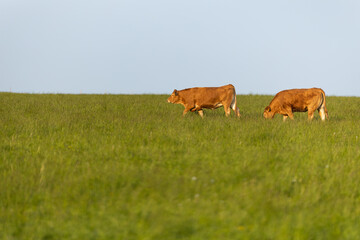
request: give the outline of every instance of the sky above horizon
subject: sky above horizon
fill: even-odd
[[[51,0],[1,0],[0,5],[0,92],[56,93],[169,94],[175,89],[182,89],[192,87],[220,86],[230,83],[235,86],[237,94],[274,94],[284,89],[320,87],[329,95],[342,96],[360,96],[360,2],[353,0],[336,1],[332,0],[304,0],[300,1],[278,0],[270,1],[262,0],[246,1],[224,0],[154,0],[150,1],[140,0]]]

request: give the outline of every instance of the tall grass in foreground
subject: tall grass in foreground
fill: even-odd
[[[357,239],[360,235],[360,132],[359,128],[360,112],[360,98],[332,97],[327,98],[330,121],[322,123],[317,113],[313,121],[309,122],[305,113],[295,114],[295,120],[283,123],[280,115],[271,121],[262,119],[262,112],[273,97],[256,95],[236,96],[242,117],[238,119],[233,115],[229,118],[225,118],[223,109],[205,111],[204,120],[192,112],[182,119],[182,106],[166,103],[166,95],[36,95],[0,93],[0,239],[7,239],[223,239]]]

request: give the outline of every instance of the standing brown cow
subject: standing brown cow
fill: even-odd
[[[265,119],[273,118],[276,113],[282,114],[284,122],[289,116],[291,120],[294,119],[293,112],[304,112],[308,111],[308,119],[311,120],[313,119],[315,110],[318,110],[320,116],[322,121],[325,121],[325,117],[328,118],[328,112],[326,108],[325,92],[319,88],[313,88],[309,89],[297,89],[285,90],[278,93],[276,95],[270,103],[270,105],[265,108],[263,115]]]
[[[236,94],[235,89],[233,85],[229,84],[224,86],[218,87],[199,87],[184,89],[179,91],[175,89],[171,95],[167,100],[170,103],[178,104],[182,104],[185,108],[183,112],[183,116],[189,111],[197,111],[200,116],[203,117],[203,109],[215,109],[223,106],[225,111],[225,115],[228,116],[230,115],[230,108],[234,111],[237,117],[240,117],[240,113],[236,101]]]

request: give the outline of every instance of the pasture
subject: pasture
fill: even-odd
[[[223,107],[216,110],[204,110],[204,120],[193,112],[182,117],[183,106],[166,103],[167,95],[61,95],[0,93],[0,239],[89,239],[194,239],[252,239],[357,239],[360,235],[360,98],[350,97],[326,97],[330,120],[322,123],[317,112],[312,122],[307,121],[307,113],[296,113],[294,121],[283,122],[279,115],[272,120],[264,120],[261,113],[274,96],[248,95],[237,95],[237,102],[242,117],[238,120],[232,111],[230,118],[225,118]]]

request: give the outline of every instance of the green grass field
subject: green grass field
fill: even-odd
[[[272,120],[262,119],[262,111],[271,102],[272,96],[238,95],[237,100],[242,117],[238,119],[233,115],[225,119],[223,108],[215,110],[205,110],[203,121],[195,112],[182,117],[183,106],[166,103],[167,95],[40,95],[0,93],[0,239],[77,239],[81,240],[102,239],[191,239],[195,240],[229,239],[358,239],[360,235],[360,98],[340,97],[326,97],[330,120],[322,123],[317,112],[312,122],[307,121],[307,113],[296,113],[294,121],[283,122],[279,115]]]

